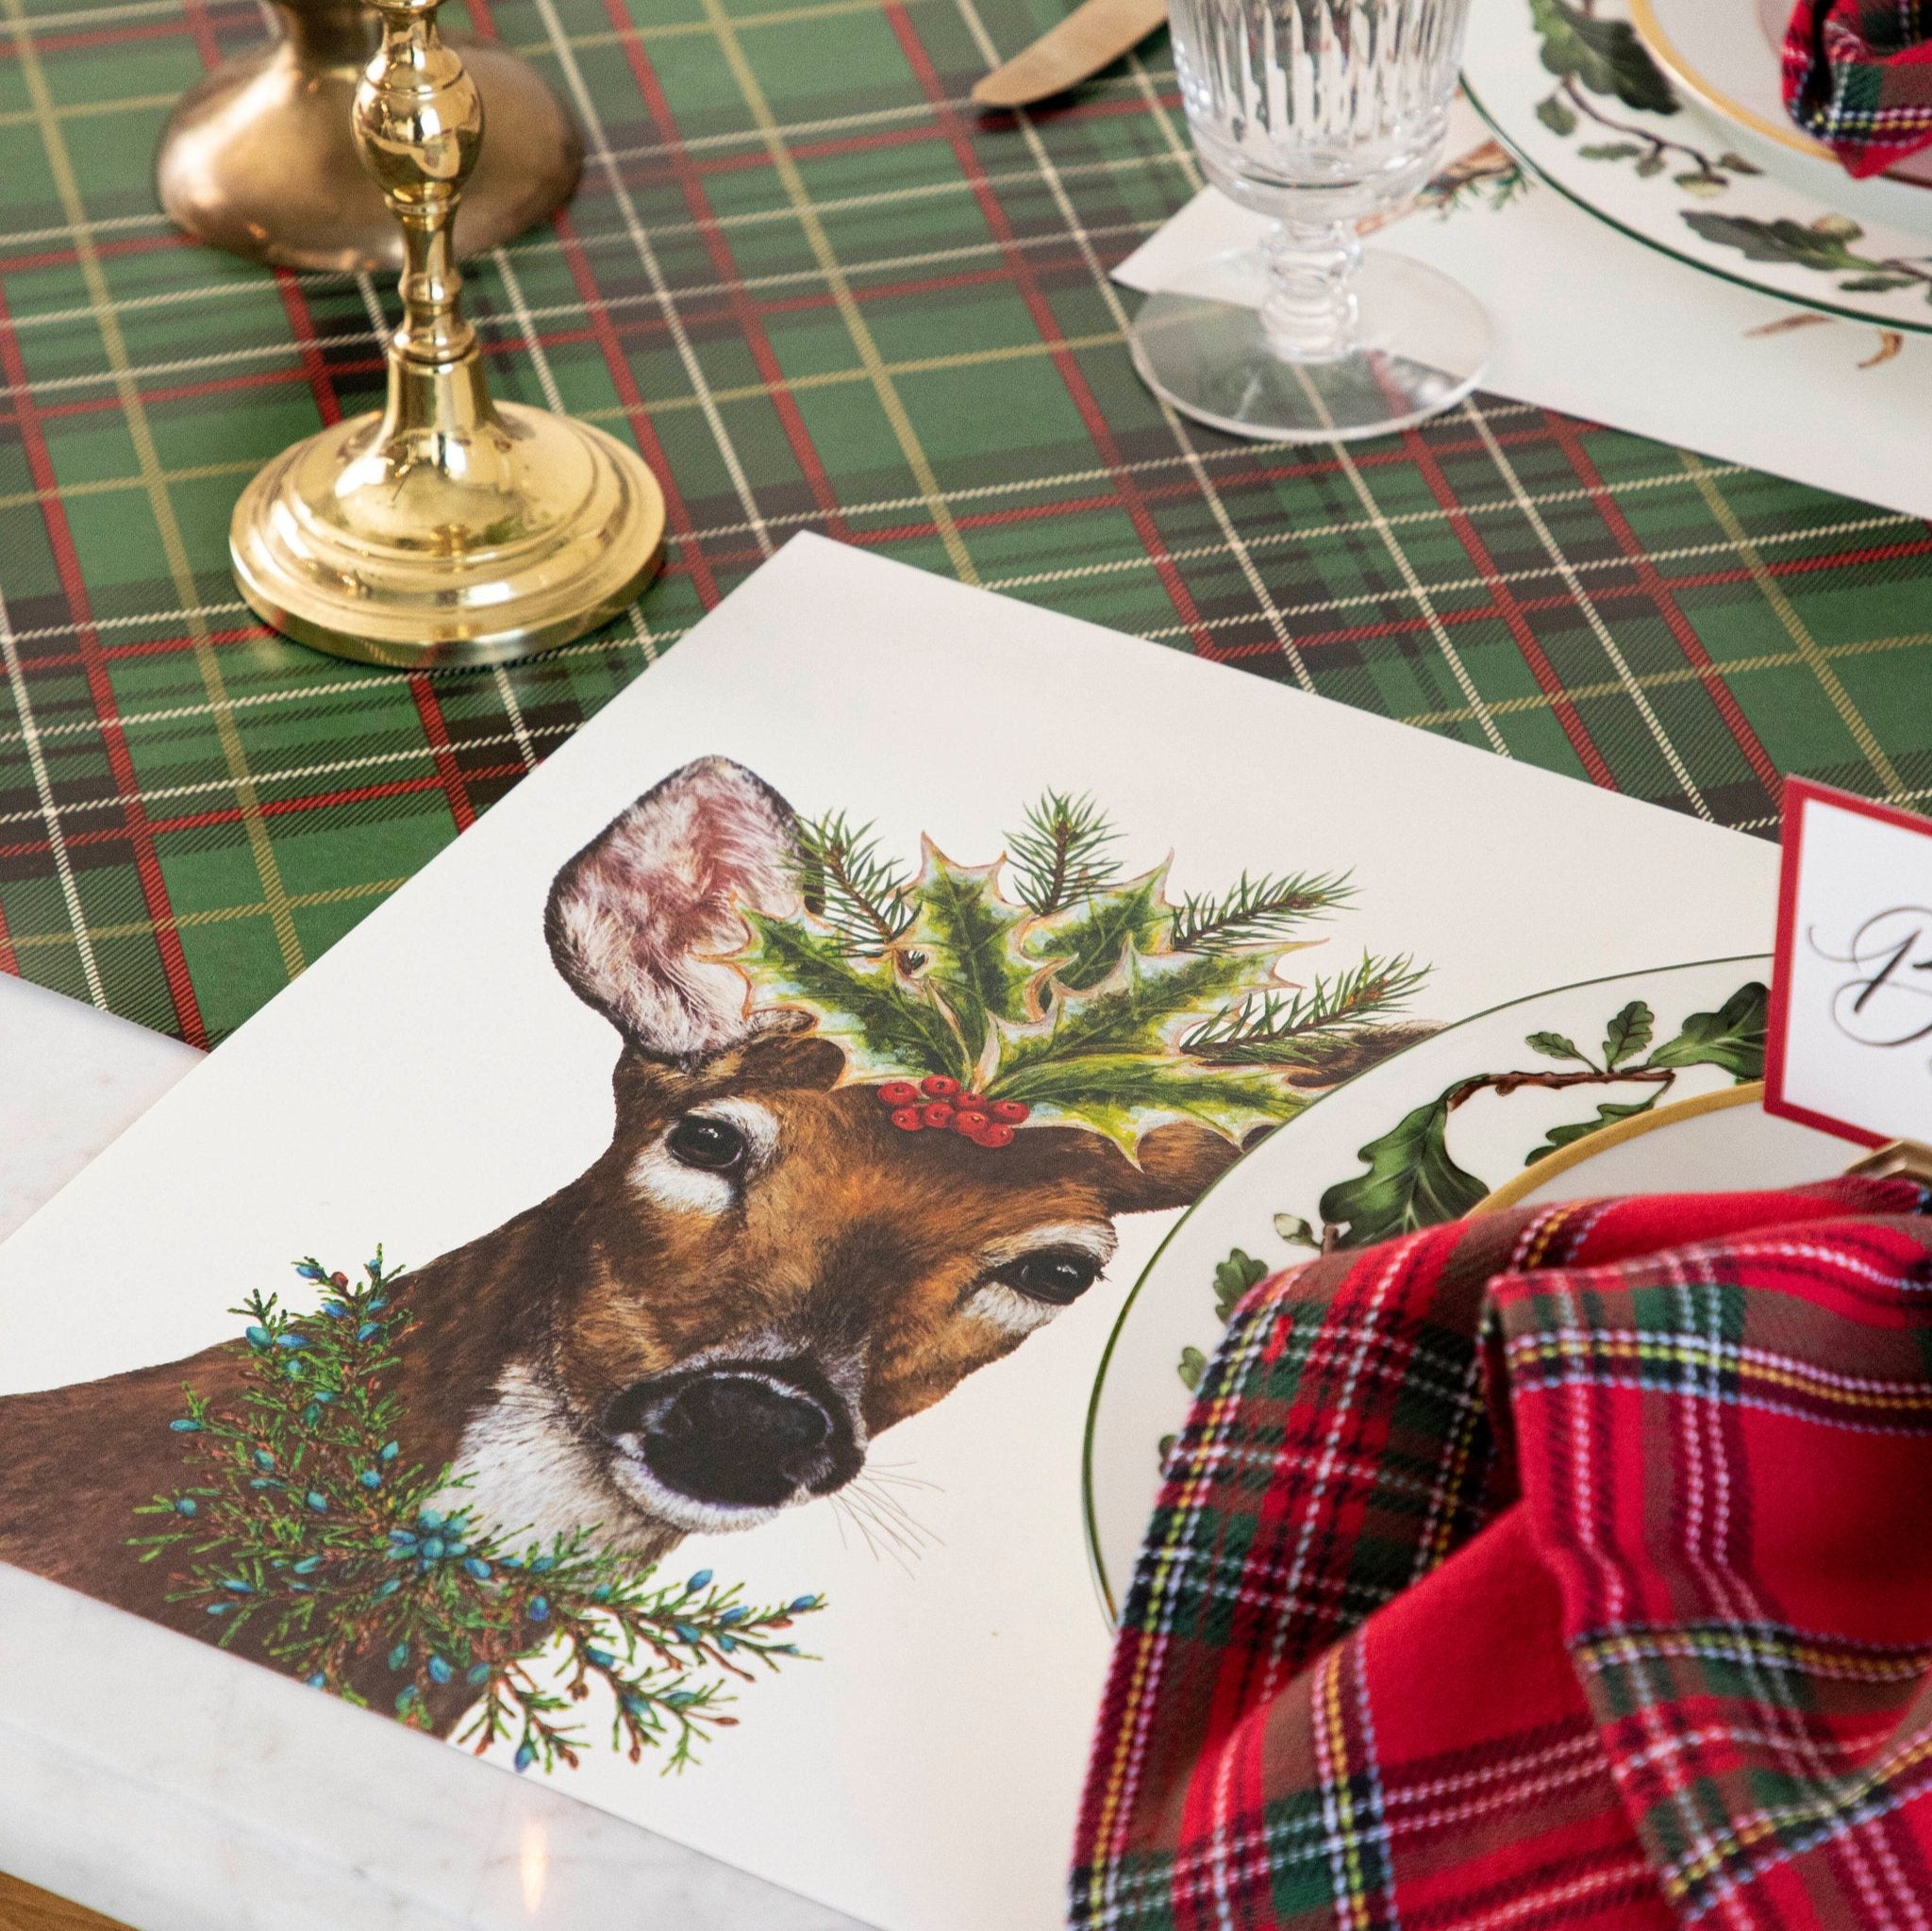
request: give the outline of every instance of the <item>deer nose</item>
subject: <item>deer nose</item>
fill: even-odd
[[[771,1507],[788,1503],[804,1489],[820,1487],[842,1457],[838,1451],[842,1407],[829,1389],[816,1389],[801,1374],[758,1366],[728,1365],[658,1378],[621,1395],[612,1420],[627,1424],[615,1431],[635,1435],[644,1462],[665,1485],[696,1500],[728,1506]]]

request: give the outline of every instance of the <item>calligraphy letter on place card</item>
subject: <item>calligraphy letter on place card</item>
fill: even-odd
[[[1932,820],[1795,778],[1786,785],[1778,937],[1766,1068],[1766,1110],[1868,1145],[1898,1140],[1932,1142]]]

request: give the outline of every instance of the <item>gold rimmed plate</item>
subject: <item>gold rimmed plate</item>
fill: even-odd
[[[1696,1189],[1715,1191],[1746,1190],[1812,1182],[1842,1170],[1853,1151],[1843,1140],[1762,1110],[1763,1082],[1754,1081],[1659,1106],[1646,1114],[1607,1126],[1509,1179],[1471,1209],[1472,1216],[1561,1201]]]
[[[1841,1172],[1847,1151],[1840,1142],[1772,1119],[1757,1105],[1770,960],[1753,956],[1669,967],[1539,992],[1445,1027],[1351,1081],[1278,1129],[1211,1188],[1170,1233],[1125,1301],[1095,1381],[1085,1440],[1084,1498],[1090,1554],[1102,1603],[1110,1617],[1122,1599],[1158,1487],[1162,1440],[1184,1424],[1193,1383],[1220,1340],[1232,1297],[1256,1278],[1307,1257],[1327,1216],[1349,1245],[1519,1198],[1781,1184]]]
[[[1856,184],[1837,164],[1785,144],[1780,133],[1775,55],[1752,0],[1594,0],[1589,40],[1576,32],[1574,9],[1496,0],[1472,12],[1464,63],[1464,91],[1498,135],[1536,176],[1636,241],[1724,279],[1791,302],[1895,330],[1932,334],[1932,192],[1890,178]],[[1671,52],[1663,58],[1638,34],[1637,8],[1647,7],[1651,37]],[[1725,33],[1734,65],[1713,64],[1712,49]]]

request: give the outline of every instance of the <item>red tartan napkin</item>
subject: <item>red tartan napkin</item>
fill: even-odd
[[[1238,1309],[1173,1457],[1118,1639],[1079,1826],[1071,1916],[1081,1931],[1476,1931],[1932,1926],[1932,1224],[1924,1189],[1897,1180],[1837,1182],[1794,1192],[1648,1199],[1525,1209],[1319,1260],[1260,1284]]]
[[[1784,100],[1794,122],[1832,149],[1855,177],[1879,173],[1932,142],[1932,0],[1798,0],[1783,48]]]

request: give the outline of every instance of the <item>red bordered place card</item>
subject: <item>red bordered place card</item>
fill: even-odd
[[[1802,779],[1791,779],[1785,791],[1778,936],[1766,1065],[1766,1110],[1868,1145],[1901,1140],[1932,1142],[1932,820]]]

